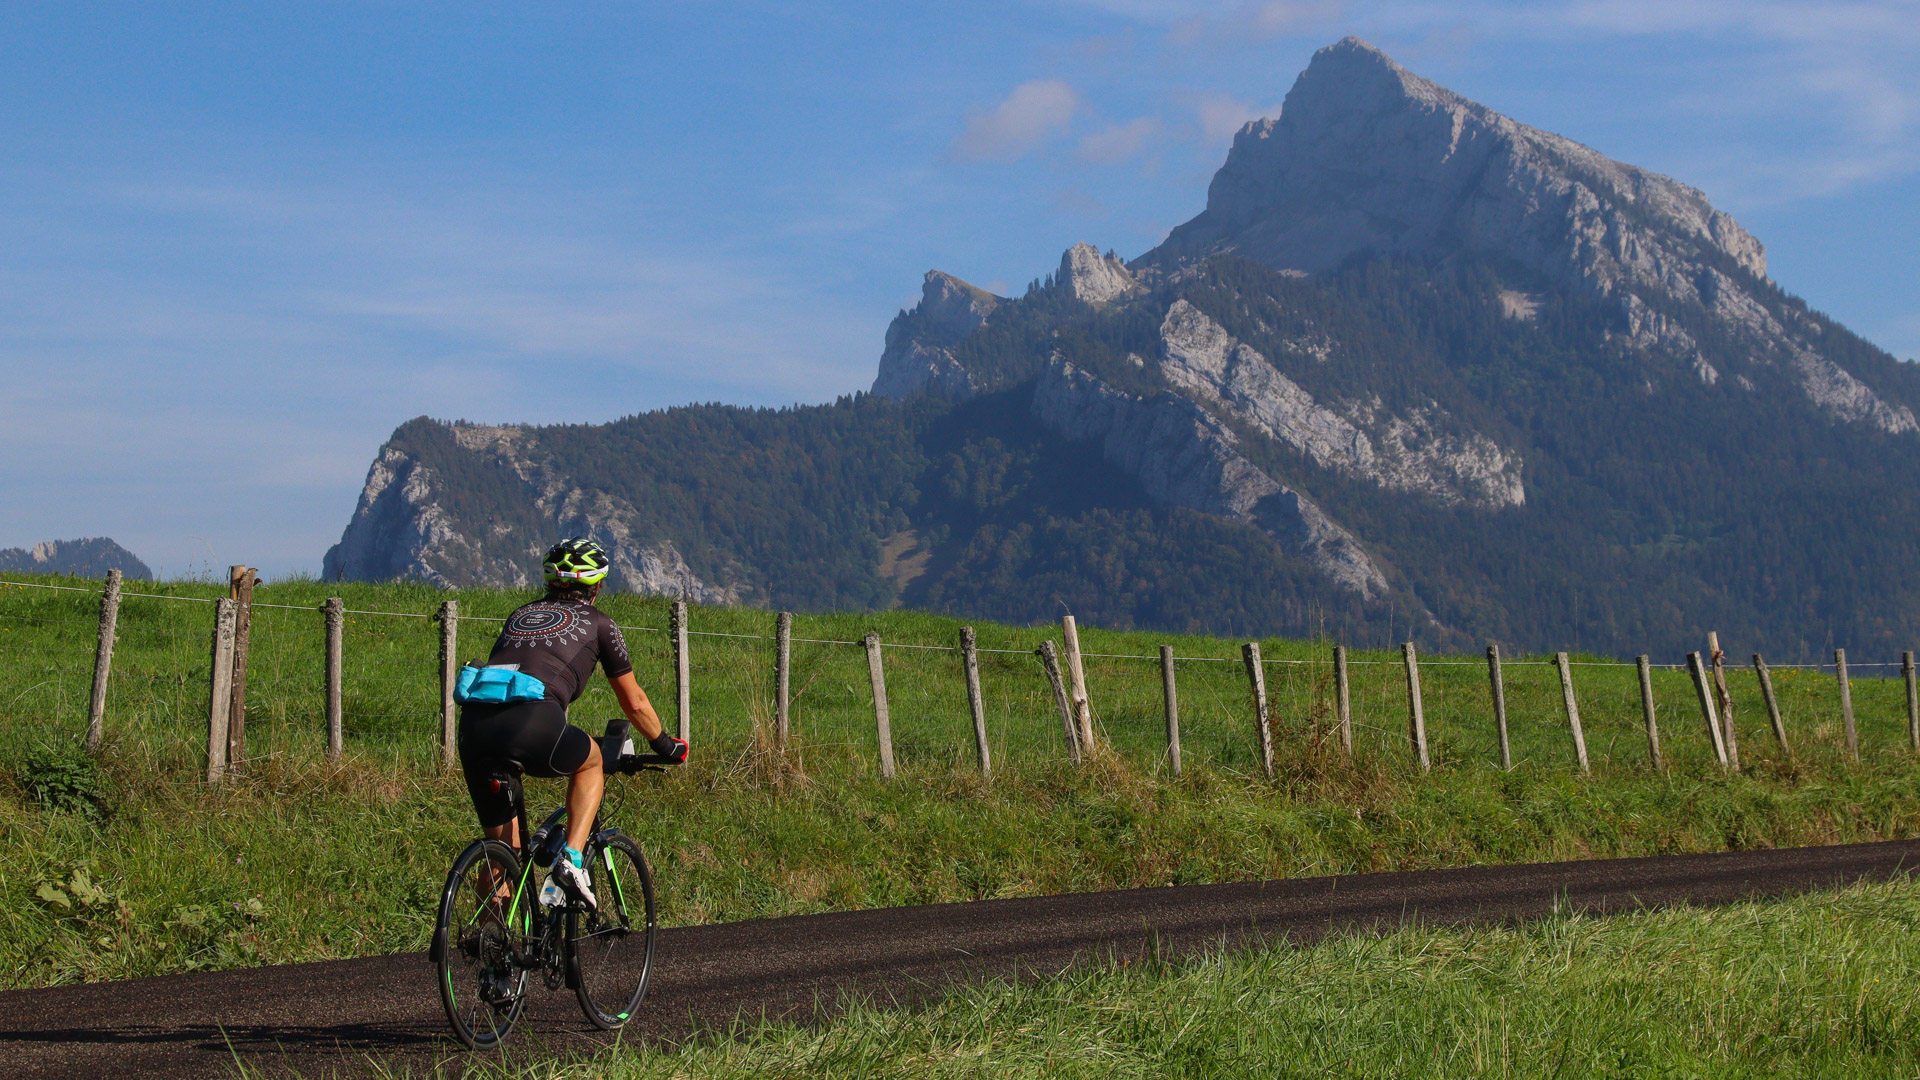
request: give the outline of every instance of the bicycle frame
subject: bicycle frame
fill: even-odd
[[[514,776],[509,782],[509,797],[515,809],[517,834],[508,845],[521,863],[520,879],[514,883],[508,921],[510,930],[520,904],[525,903],[531,908],[530,933],[523,938],[516,935],[509,941],[516,966],[533,969],[546,967],[553,960],[549,950],[559,946],[550,930],[561,927],[564,909],[547,909],[529,887],[537,870],[533,837],[538,834],[530,828],[530,819],[521,776]],[[543,831],[558,828],[567,814],[564,804],[547,815],[540,827]],[[569,964],[566,976],[570,985],[574,975]],[[594,823],[596,832],[599,824],[597,815]]]

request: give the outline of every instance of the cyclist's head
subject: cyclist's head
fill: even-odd
[[[549,595],[577,595],[592,599],[610,570],[610,561],[604,550],[590,539],[570,538],[561,541],[550,549],[543,558],[543,571]]]

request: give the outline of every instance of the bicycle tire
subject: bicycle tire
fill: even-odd
[[[511,1031],[526,1004],[529,972],[513,961],[513,939],[530,933],[532,893],[521,887],[521,864],[510,846],[496,840],[478,840],[468,846],[454,862],[444,886],[431,949],[441,1001],[458,1040],[471,1049],[495,1048]],[[511,889],[505,914],[483,902],[483,894],[496,892],[501,880]]]
[[[585,856],[598,906],[592,913],[574,909],[567,916],[567,949],[573,984],[580,1004],[589,1022],[604,1031],[621,1027],[632,1018],[648,988],[657,934],[656,896],[650,866],[636,841],[611,829],[594,837]]]

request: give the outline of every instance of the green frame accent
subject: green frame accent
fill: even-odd
[[[525,888],[533,866],[530,858],[523,868],[520,880],[514,889],[513,898],[506,920],[508,930],[512,931],[515,927],[521,901],[525,894]]]

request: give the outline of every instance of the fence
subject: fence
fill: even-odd
[[[1422,658],[1410,643],[1398,655],[1297,642],[1248,643],[1236,656],[1204,638],[1137,652],[1084,648],[1070,616],[1060,628],[955,628],[932,617],[886,616],[894,640],[879,638],[864,614],[813,616],[687,607],[664,599],[617,596],[601,602],[626,634],[637,673],[665,722],[717,760],[793,752],[839,756],[886,777],[899,770],[1011,768],[1108,755],[1172,775],[1197,768],[1273,774],[1276,755],[1345,754],[1433,769],[1491,766],[1605,770],[1704,761],[1735,771],[1769,760],[1823,756],[1844,762],[1920,746],[1920,715],[1911,652],[1897,662],[1778,665],[1730,663],[1710,636],[1706,652],[1664,665],[1551,657]],[[466,594],[458,605],[420,587],[418,612],[357,608],[310,582],[256,588],[251,571],[237,566],[227,589],[203,585],[84,586],[0,579],[0,660],[16,676],[0,698],[0,745],[10,749],[84,732],[88,743],[142,748],[164,766],[217,780],[266,757],[360,755],[441,768],[451,765],[451,683],[459,658],[481,656],[518,596]],[[618,714],[610,690],[596,682],[572,709],[578,723]]]

